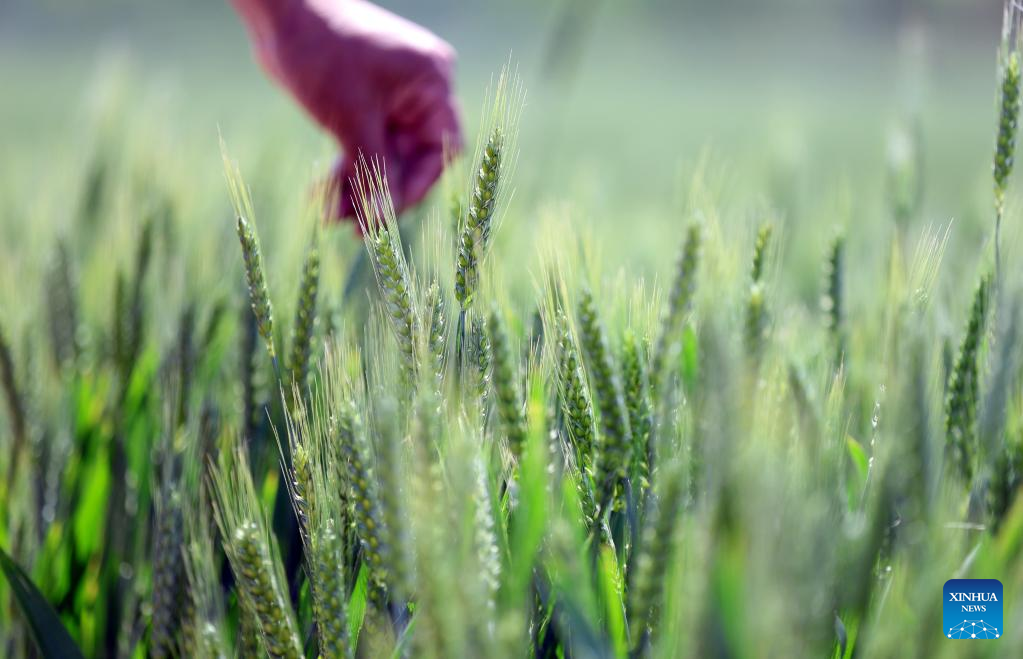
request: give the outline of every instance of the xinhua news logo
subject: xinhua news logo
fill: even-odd
[[[1003,624],[1003,588],[1001,582],[995,579],[951,579],[945,583],[943,591],[943,618],[944,634],[948,639],[967,640],[998,639],[1004,633]]]

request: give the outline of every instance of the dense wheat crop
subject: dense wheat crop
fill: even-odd
[[[541,206],[517,193],[517,176],[560,176],[520,139],[531,111],[522,78],[507,66],[487,89],[475,145],[445,173],[440,192],[407,218],[394,215],[383,161],[361,161],[355,186],[363,237],[325,221],[322,200],[304,195],[281,230],[281,208],[260,191],[273,176],[220,144],[225,176],[211,201],[151,176],[152,154],[104,136],[81,175],[80,195],[60,207],[74,218],[60,230],[0,250],[13,256],[1,272],[21,279],[0,306],[0,568],[0,651],[6,656],[636,657],[961,656],[942,630],[941,585],[950,578],[998,578],[1004,584],[1004,636],[969,650],[979,656],[1023,656],[1023,285],[1012,174],[1020,89],[1020,9],[1009,5],[996,72],[997,104],[988,124],[995,164],[984,172],[979,232],[924,216],[918,135],[910,129],[889,167],[878,220],[837,218],[812,234],[704,162],[686,174],[682,204],[664,199],[664,221],[642,272],[609,267],[612,241],[572,210],[572,188]],[[829,190],[816,208],[836,208]],[[527,212],[542,218],[521,229]]]

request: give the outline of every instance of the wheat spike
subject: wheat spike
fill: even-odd
[[[666,365],[674,346],[678,344],[682,321],[691,304],[695,291],[702,239],[702,226],[698,223],[694,223],[689,226],[684,244],[678,259],[674,281],[663,313],[659,332],[651,360],[650,371],[650,381],[652,389],[656,395],[660,388]]]
[[[598,504],[601,510],[606,510],[614,501],[619,482],[624,477],[631,460],[632,437],[620,378],[616,370],[605,331],[600,321],[593,296],[588,288],[584,288],[580,298],[578,311],[581,342],[590,369],[600,412],[601,434],[596,467],[596,486],[600,492]]]
[[[319,286],[320,270],[319,248],[314,237],[305,256],[292,330],[291,341],[291,348],[288,364],[292,382],[296,384],[300,391],[306,386],[308,370],[317,314],[317,295]]]
[[[1003,18],[1003,34],[999,57],[1000,80],[999,93],[999,115],[993,168],[995,208],[996,214],[995,239],[996,270],[1000,269],[1000,226],[1004,212],[1005,196],[1009,177],[1013,169],[1020,107],[1021,85],[1021,51],[1023,47],[1023,8],[1017,0],[1006,0]]]
[[[622,371],[625,401],[629,416],[633,445],[632,452],[634,468],[633,473],[638,475],[641,485],[645,490],[650,484],[650,474],[654,464],[653,447],[651,432],[652,424],[652,409],[649,394],[648,378],[642,348],[634,333],[630,330],[625,333],[622,348]]]
[[[981,279],[975,292],[966,328],[947,387],[945,428],[946,432],[946,455],[961,478],[968,485],[972,480],[977,448],[977,434],[976,423],[979,398],[979,371],[978,356],[985,329],[992,277],[985,275]]]
[[[254,315],[259,334],[263,339],[272,359],[276,359],[273,334],[273,314],[272,307],[265,278],[261,251],[256,234],[249,222],[239,214],[237,220],[236,227],[242,250],[246,277],[252,311]]]
[[[563,412],[567,420],[569,438],[572,442],[576,455],[576,461],[582,471],[587,472],[592,470],[596,443],[596,423],[588,385],[579,358],[579,351],[566,318],[562,317],[560,324],[561,330],[559,350],[559,378]]]
[[[411,273],[403,253],[392,202],[386,178],[379,164],[375,163],[371,166],[364,161],[360,160],[355,181],[355,190],[358,202],[359,219],[364,231],[364,238],[383,300],[384,311],[398,346],[402,364],[409,384],[415,383],[418,370],[416,344],[419,324],[413,302],[415,298]]]

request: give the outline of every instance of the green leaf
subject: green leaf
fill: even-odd
[[[545,414],[544,410],[545,400],[542,381],[534,377],[529,400],[529,429],[523,454],[519,466],[519,504],[511,516],[510,545],[512,549],[510,570],[508,576],[509,592],[525,593],[532,579],[536,556],[541,546],[547,523],[548,494]]]
[[[0,549],[0,565],[11,587],[12,592],[24,617],[29,624],[35,644],[46,659],[73,659],[83,656],[63,625],[57,614],[25,573],[4,551]]]
[[[106,524],[105,520],[111,487],[110,460],[108,452],[105,448],[98,451],[88,464],[83,465],[81,480],[81,488],[72,522],[77,554],[81,556],[89,556],[99,551],[104,540]]]
[[[848,453],[853,462],[862,485],[866,481],[868,470],[868,459],[865,452],[860,443],[850,436],[846,436],[846,440]]]
[[[67,533],[63,521],[55,520],[47,531],[44,542],[37,555],[33,573],[34,581],[42,592],[52,601],[59,601],[67,594],[71,587],[72,534]]]
[[[687,324],[683,332],[682,339],[681,362],[683,383],[687,390],[692,391],[697,385],[697,381],[699,374],[699,359],[698,338],[695,330],[692,324]]]
[[[600,550],[598,575],[600,579],[600,585],[605,606],[606,624],[609,635],[614,647],[615,656],[626,656],[628,648],[622,587],[623,581],[614,549],[607,545],[601,545]]]
[[[353,649],[358,647],[359,634],[362,627],[366,611],[368,590],[368,573],[365,564],[361,564],[353,591],[348,604],[349,637]]]
[[[866,484],[869,472],[869,460],[861,444],[851,437],[847,435],[846,440],[847,451],[854,467],[856,472],[856,479],[849,483],[847,495],[849,500],[850,508],[856,505]]]

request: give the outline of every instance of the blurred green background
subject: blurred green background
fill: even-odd
[[[953,240],[970,241],[973,256],[990,225],[990,159],[994,127],[995,55],[1000,30],[1001,2],[884,0],[679,2],[562,0],[558,2],[382,2],[386,6],[425,25],[453,44],[459,53],[459,93],[471,144],[487,81],[511,57],[519,66],[528,90],[510,227],[505,244],[525,246],[546,210],[571,199],[571,216],[599,230],[609,267],[625,266],[650,275],[649,254],[661,252],[665,231],[672,246],[689,204],[692,174],[699,169],[733,209],[731,221],[753,224],[752,214],[776,216],[787,228],[785,241],[800,241],[789,269],[800,295],[813,296],[809,273],[836,224],[867,238],[890,226],[884,189],[886,165],[897,131],[918,122],[924,159],[925,201],[922,221],[957,222]],[[227,2],[8,0],[0,6],[0,77],[4,91],[0,112],[0,191],[5,201],[3,232],[13,240],[22,234],[17,226],[33,216],[55,218],[74,197],[87,161],[111,131],[145,148],[156,178],[172,177],[211,221],[226,205],[217,140],[220,131],[259,195],[301,196],[334,159],[333,146],[256,67],[243,30]],[[850,247],[870,260],[873,240],[854,238]],[[952,267],[972,267],[951,249]]]

